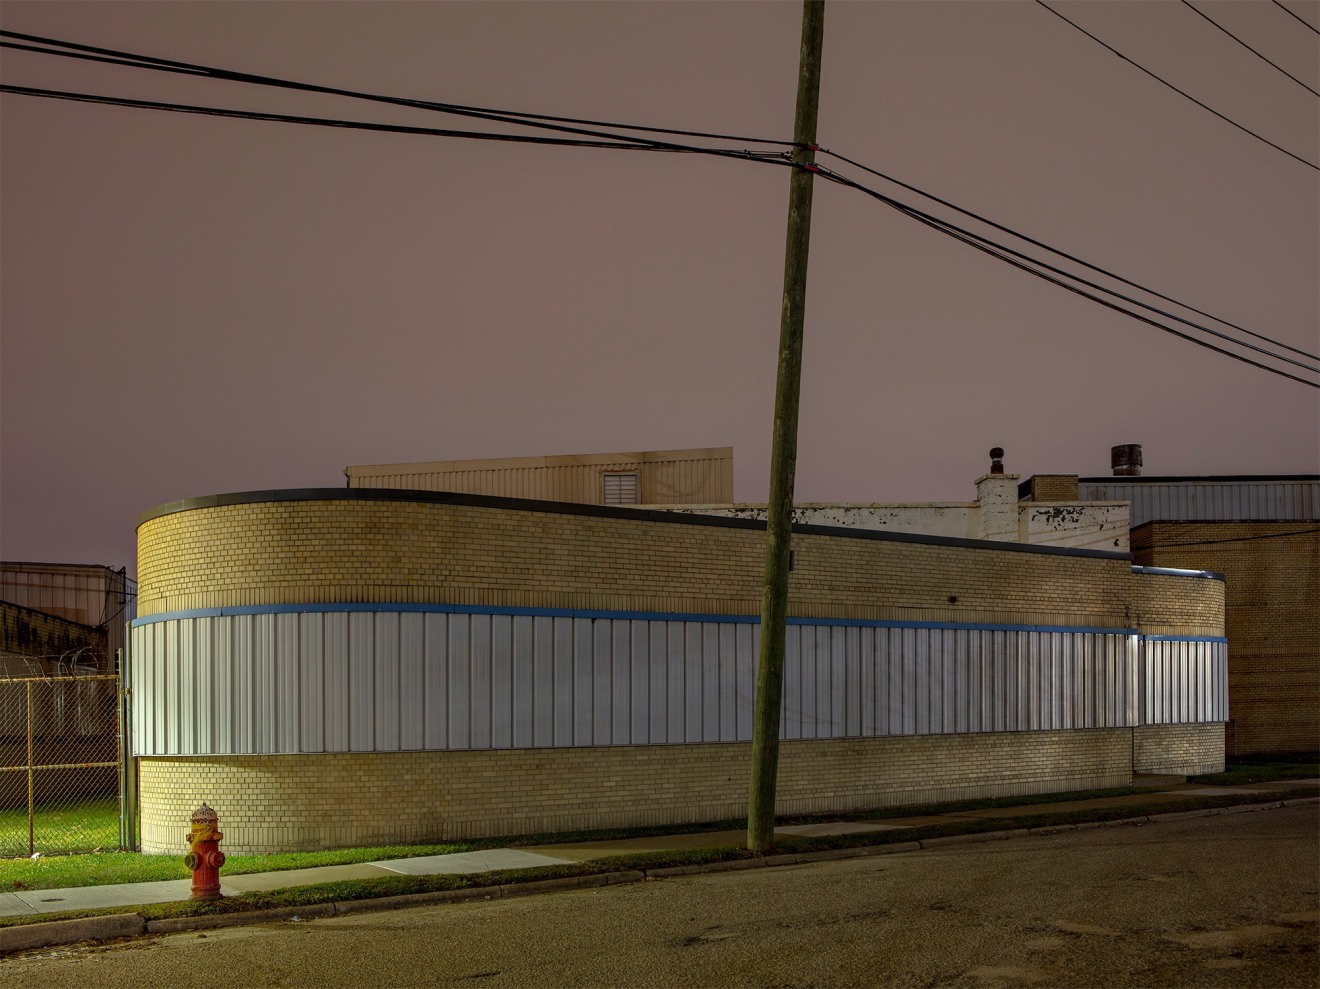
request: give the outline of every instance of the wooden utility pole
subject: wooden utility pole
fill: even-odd
[[[775,800],[787,609],[804,314],[823,28],[824,0],[804,0],[794,137],[794,167],[791,174],[770,483],[761,620],[761,634],[753,732],[747,844],[751,850],[765,850],[773,843]]]

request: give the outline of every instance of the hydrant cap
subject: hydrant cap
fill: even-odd
[[[204,803],[193,814],[191,818],[191,824],[207,824],[214,825],[218,823],[218,816],[215,810]]]

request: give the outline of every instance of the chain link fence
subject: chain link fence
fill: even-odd
[[[119,680],[114,674],[0,679],[0,857],[121,849],[121,729]]]

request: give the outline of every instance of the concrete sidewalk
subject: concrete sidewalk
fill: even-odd
[[[365,879],[396,875],[466,874],[579,862],[623,854],[697,848],[740,847],[746,839],[744,830],[650,836],[630,839],[488,850],[266,873],[221,876],[223,896],[344,880]],[[1234,794],[1258,794],[1265,802],[1271,793],[1308,786],[1320,794],[1320,778],[1232,786],[1204,786],[1176,781],[1162,783],[1157,791],[1145,794],[954,812],[862,822],[840,821],[778,827],[776,833],[788,836],[821,836],[883,831],[982,819],[1004,819],[1005,827],[1012,828],[1012,819],[1047,813],[1167,803],[1188,797]],[[190,897],[190,879],[94,886],[0,893],[0,918],[186,900]]]

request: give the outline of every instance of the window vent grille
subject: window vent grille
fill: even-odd
[[[602,505],[635,505],[640,503],[640,472],[619,472],[615,473],[601,473],[602,489]]]

